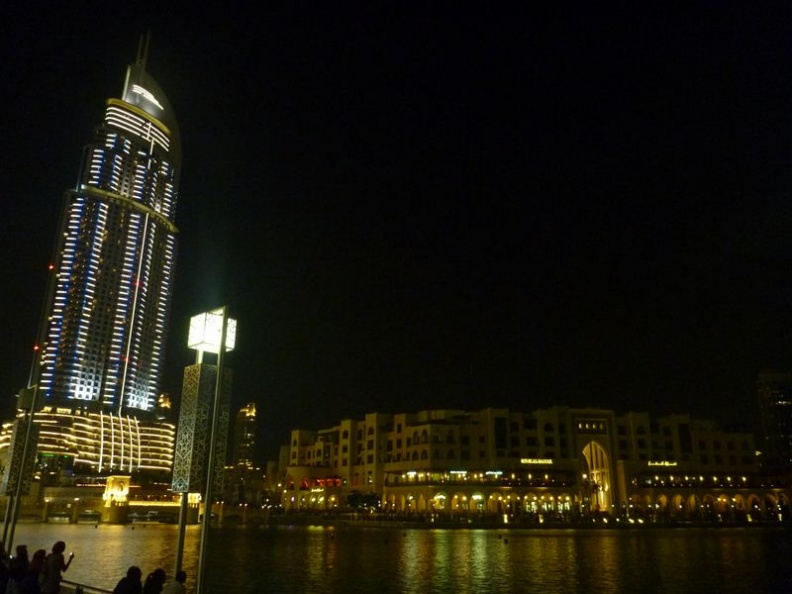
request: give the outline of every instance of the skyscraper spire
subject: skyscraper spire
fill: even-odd
[[[136,59],[135,64],[139,66],[144,70],[145,70],[147,63],[151,32],[147,31],[145,34],[141,35],[139,41],[137,58]]]

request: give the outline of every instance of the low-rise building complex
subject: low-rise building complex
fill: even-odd
[[[370,505],[382,513],[447,517],[479,515],[500,515],[506,520],[562,520],[585,516],[648,519],[765,521],[789,514],[789,491],[762,478],[754,438],[749,431],[722,431],[711,421],[693,419],[688,415],[671,415],[654,418],[645,413],[618,414],[608,409],[558,407],[526,413],[490,408],[477,411],[437,410],[398,414],[372,413],[361,419],[347,419],[328,429],[291,431],[287,466],[281,477],[282,504],[286,510],[327,510]]]

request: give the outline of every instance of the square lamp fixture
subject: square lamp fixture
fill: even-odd
[[[218,354],[220,349],[223,319],[222,310],[216,310],[191,317],[188,340],[188,348],[209,353]],[[234,350],[237,324],[236,320],[228,318],[227,323],[225,351],[229,352]]]

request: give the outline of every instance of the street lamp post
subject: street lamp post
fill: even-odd
[[[181,509],[179,519],[179,539],[177,549],[175,573],[181,569],[183,555],[188,493],[203,489],[204,513],[201,530],[197,584],[196,592],[200,594],[204,590],[203,578],[211,513],[212,495],[217,463],[223,464],[223,460],[216,459],[225,453],[225,447],[221,447],[227,432],[228,406],[221,404],[227,396],[224,368],[225,353],[234,349],[237,322],[228,318],[227,305],[215,310],[195,316],[191,319],[188,346],[196,351],[196,364],[185,369],[185,379],[182,396],[182,409],[180,415],[173,483],[173,490],[181,493]],[[205,352],[217,354],[217,366],[207,366],[203,364],[203,356]],[[214,393],[210,393],[209,378],[214,377]],[[221,427],[221,416],[225,421]],[[208,432],[208,444],[205,438]]]
[[[36,430],[33,423],[38,393],[38,385],[37,384],[20,393],[19,407],[24,411],[24,428],[25,432],[23,440],[22,452],[17,465],[13,459],[14,455],[10,461],[7,480],[7,484],[13,482],[13,493],[8,492],[9,498],[6,509],[2,542],[10,554],[13,543],[15,529],[19,511],[19,503],[22,493],[23,482],[28,472],[28,460],[31,450],[31,441]],[[23,426],[17,418],[17,426],[12,439],[19,440],[18,430]]]
[[[212,494],[216,460],[215,452],[217,440],[217,433],[220,404],[220,396],[223,384],[223,367],[228,325],[227,306],[223,306],[220,310],[222,316],[220,341],[217,358],[217,372],[210,437],[208,467],[205,481],[204,514],[201,526],[201,534],[199,554],[199,571],[197,583],[197,594],[202,594],[204,587],[204,574],[207,549],[208,532],[211,521]]]

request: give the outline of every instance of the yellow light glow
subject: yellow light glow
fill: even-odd
[[[130,476],[107,476],[105,491],[103,494],[103,498],[105,501],[105,506],[108,507],[115,503],[115,504],[127,502],[128,499]]]

